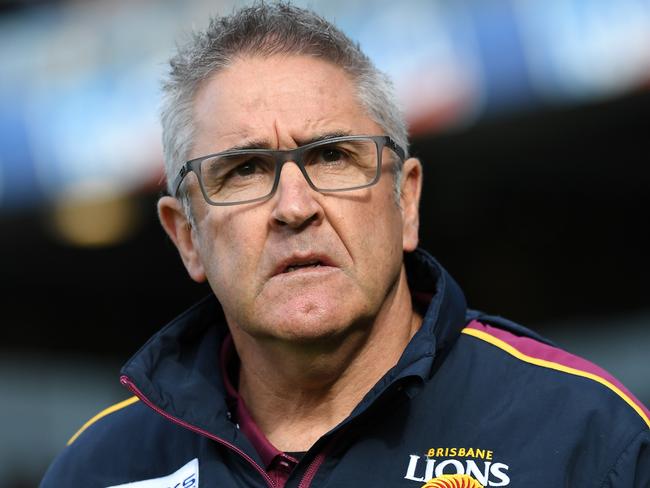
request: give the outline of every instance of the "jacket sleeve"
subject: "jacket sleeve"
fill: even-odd
[[[38,488],[53,488],[65,486],[80,486],[85,482],[75,476],[76,469],[74,469],[76,463],[73,462],[68,454],[65,450],[52,464],[47,471]]]
[[[615,463],[607,474],[605,479],[602,484],[602,488],[646,488],[650,487],[650,430],[646,429],[638,435],[637,435],[624,451],[620,455]]]

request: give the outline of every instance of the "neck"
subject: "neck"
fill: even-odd
[[[397,363],[408,343],[421,324],[421,318],[413,309],[403,266],[398,280],[372,323],[350,328],[345,336],[313,343],[299,344],[256,339],[248,335],[238,333],[232,328],[234,342],[241,360],[239,391],[257,425],[276,448],[285,451],[306,451],[324,434],[344,420],[365,395],[389,369]]]

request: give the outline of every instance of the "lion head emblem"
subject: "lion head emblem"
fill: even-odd
[[[430,480],[420,488],[485,488],[481,484],[469,475],[463,475],[455,474],[453,475],[443,475]]]

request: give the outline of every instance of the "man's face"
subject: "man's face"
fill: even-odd
[[[391,298],[402,267],[402,251],[414,249],[417,241],[417,215],[413,216],[412,201],[403,201],[405,208],[400,209],[395,200],[390,152],[385,148],[382,176],[374,187],[347,192],[324,194],[311,190],[295,163],[284,164],[277,192],[268,201],[224,207],[209,206],[202,198],[194,174],[186,177],[196,223],[184,245],[177,243],[191,276],[199,281],[206,277],[223,307],[230,326],[258,338],[305,341],[335,336],[371,321]],[[368,117],[356,99],[353,85],[344,72],[330,63],[304,56],[276,56],[268,58],[242,58],[210,79],[199,89],[195,102],[195,137],[191,158],[242,146],[275,149],[290,149],[320,137],[334,134],[381,135],[385,132]],[[406,191],[411,193],[420,186],[419,162],[410,159],[405,166]],[[160,217],[169,233],[164,207]]]

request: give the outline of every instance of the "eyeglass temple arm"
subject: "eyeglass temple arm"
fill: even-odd
[[[179,172],[175,178],[172,185],[173,191],[173,196],[177,197],[179,192],[180,186],[184,178],[190,171],[189,162],[182,166]]]
[[[385,144],[395,152],[396,152],[400,159],[404,160],[406,156],[405,151],[402,147],[397,144],[393,139],[387,136],[385,142]]]

